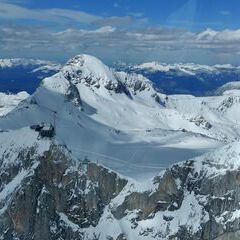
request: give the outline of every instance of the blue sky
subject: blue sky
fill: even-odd
[[[211,64],[222,63],[240,64],[240,1],[234,0],[170,0],[166,1],[160,0],[118,0],[114,1],[108,0],[47,0],[0,0],[0,39],[1,57],[16,57],[41,58],[59,61],[64,61],[75,54],[84,53],[93,54],[109,63],[119,60],[129,62],[159,61],[164,62],[191,62]]]

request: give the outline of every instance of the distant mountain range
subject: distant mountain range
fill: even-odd
[[[112,66],[115,70],[130,73],[140,74],[152,81],[161,91],[162,93],[169,94],[191,94],[197,96],[210,95],[215,94],[216,89],[229,82],[238,81],[240,80],[240,67],[233,66],[228,64],[224,65],[216,65],[212,66],[195,64],[191,63],[169,64],[154,62],[150,62],[137,65],[126,64],[122,63],[117,63]],[[58,72],[61,68],[61,64],[47,61],[28,59],[0,59],[0,92],[6,92],[17,93],[24,90],[30,94],[35,91],[42,79],[50,76]]]
[[[55,63],[47,61],[28,59],[14,58],[16,59],[0,59],[0,92],[4,92],[17,93],[22,91],[26,91],[30,94],[34,92],[39,85],[42,79],[52,75],[60,70],[61,66],[60,64]]]
[[[191,63],[185,64],[182,63],[178,64],[167,64],[155,62],[151,62],[138,65],[129,65],[122,63],[114,64],[114,68],[120,71],[124,71],[130,73],[134,73],[141,74],[155,83],[157,87],[161,89],[163,93],[168,94],[191,94],[197,96],[209,95],[213,94],[215,90],[221,86],[226,83],[240,80],[240,67],[233,66],[229,64],[223,65],[216,65],[212,66],[195,64]]]

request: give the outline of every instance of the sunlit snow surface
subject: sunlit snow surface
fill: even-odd
[[[67,146],[74,156],[80,160],[86,156],[90,159],[99,163],[125,176],[143,181],[157,174],[163,169],[177,162],[201,155],[229,142],[239,140],[240,132],[240,121],[239,117],[240,101],[240,94],[236,92],[233,96],[225,94],[215,97],[195,97],[187,95],[179,95],[167,96],[159,92],[154,88],[149,80],[139,75],[131,75],[115,72],[93,57],[85,55],[80,55],[73,59],[58,73],[52,77],[45,79],[41,85],[34,94],[6,116],[0,118],[0,130],[14,130],[42,122],[53,123],[54,111],[56,112],[56,137],[54,141]],[[119,92],[119,83],[125,87],[124,92]],[[81,105],[77,100],[78,93],[81,99]],[[71,77],[70,81],[66,78],[67,74]]]
[[[7,113],[11,111],[22,101],[29,97],[29,94],[26,92],[20,92],[17,94],[10,94],[0,93],[0,116],[6,115]]]

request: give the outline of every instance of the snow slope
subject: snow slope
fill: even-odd
[[[225,96],[200,98],[187,95],[168,96],[163,94],[147,79],[141,75],[116,72],[105,65],[99,60],[94,57],[86,55],[78,55],[67,62],[60,72],[51,77],[45,78],[35,93],[8,115],[0,119],[0,129],[16,129],[43,122],[47,123],[54,122],[54,112],[56,112],[56,137],[59,142],[68,146],[76,157],[82,157],[86,155],[112,169],[133,178],[142,179],[143,175],[147,177],[153,176],[162,169],[175,162],[197,156],[216,147],[239,138],[239,96]]]
[[[30,96],[28,93],[24,92],[20,92],[17,94],[10,94],[0,93],[0,116],[6,115],[6,114],[14,109],[20,102],[24,100]]]

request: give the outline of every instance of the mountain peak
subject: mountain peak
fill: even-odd
[[[75,81],[76,79],[80,80],[84,80],[82,79],[89,81],[89,83],[99,83],[100,81],[105,85],[106,85],[110,82],[114,83],[113,82],[117,83],[117,81],[114,76],[113,72],[100,60],[95,57],[89,55],[83,54],[74,57],[69,60],[63,68],[63,72],[68,75],[75,76]]]

